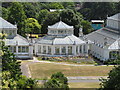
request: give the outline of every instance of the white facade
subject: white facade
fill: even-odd
[[[17,34],[17,27],[8,22],[2,18],[0,16],[0,33],[4,33],[7,34],[7,38],[3,41],[5,41],[5,45],[9,47],[9,50],[15,54],[16,58],[24,59],[33,58],[33,45],[25,38]]]
[[[63,22],[61,21],[51,26],[48,26],[48,35],[45,36],[41,38],[39,38],[35,44],[35,55],[40,56],[78,56],[76,55],[80,56],[84,56],[88,54],[88,50],[87,48],[88,46],[85,41],[84,41],[77,37],[73,35],[74,30],[73,26],[69,26]]]
[[[120,16],[119,18],[120,14],[120,13],[119,13],[115,15],[107,18],[107,23],[106,27],[105,27],[101,29],[91,33],[85,36],[86,38],[92,42],[91,46],[90,47],[90,53],[95,57],[96,57],[101,60],[105,60],[114,59],[116,58],[115,54],[120,54]]]

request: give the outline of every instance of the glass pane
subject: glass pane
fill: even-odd
[[[81,54],[82,52],[82,46],[80,44],[80,48],[79,49]]]
[[[23,52],[27,51],[24,49],[26,49],[25,46],[22,46],[22,52]]]
[[[21,46],[18,46],[18,52],[21,52]]]
[[[61,50],[62,48],[62,54],[66,54],[66,47],[62,47]]]
[[[43,46],[43,54],[47,53],[46,52],[46,46]]]
[[[26,46],[26,52],[29,52],[29,48],[30,47]]]
[[[78,55],[78,46],[76,46],[76,52]]]
[[[48,54],[51,54],[51,48],[52,47],[48,46]]]
[[[55,54],[58,55],[59,53],[59,47],[55,47]]]

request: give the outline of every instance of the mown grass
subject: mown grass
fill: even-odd
[[[94,88],[92,90],[95,88],[101,88],[100,87],[99,82],[91,82],[93,83],[89,82],[78,82],[76,83],[69,83],[69,88],[87,88],[85,90],[88,88],[88,90],[91,88]],[[96,90],[97,89],[95,89],[95,90]]]
[[[65,74],[65,76],[107,76],[109,72],[113,67],[114,66],[73,66],[63,65],[51,63],[32,63],[34,64],[30,64],[29,67],[31,72],[32,78],[48,78],[54,73],[59,72],[63,72],[61,73]]]

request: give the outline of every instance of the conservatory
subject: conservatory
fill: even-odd
[[[82,56],[87,55],[88,51],[88,46],[85,41],[84,41],[77,37],[73,35],[74,30],[73,26],[70,26],[61,21],[51,26],[48,26],[48,35],[45,36],[36,40],[35,47],[35,55],[40,56],[38,55],[49,56],[69,56],[67,55],[72,56]]]
[[[5,40],[3,41],[5,41],[5,45],[8,46],[9,50],[14,53],[16,58],[25,59],[34,57],[33,56],[33,46],[27,39],[23,37],[18,34],[17,33],[17,26],[15,25],[13,25],[2,18],[0,16],[0,33],[4,33],[8,35],[7,36]]]

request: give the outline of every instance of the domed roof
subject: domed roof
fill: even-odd
[[[81,44],[85,43],[86,42],[81,39],[73,35],[65,36],[60,37],[56,36],[52,36],[48,35],[47,36],[43,36],[45,37],[39,39],[37,42],[37,43],[42,44],[46,44],[59,45],[71,45],[78,44],[76,45]]]
[[[61,21],[59,21],[59,22],[51,26],[48,26],[48,28],[55,29],[73,29],[73,26],[70,26]]]

